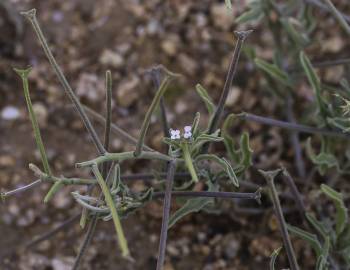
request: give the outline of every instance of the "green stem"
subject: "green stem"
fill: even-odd
[[[78,163],[76,165],[77,168],[91,166],[96,164],[97,165],[104,162],[113,161],[120,162],[131,159],[143,159],[158,160],[169,161],[173,160],[172,158],[166,155],[162,154],[158,152],[142,151],[138,157],[134,157],[134,152],[111,153],[107,153],[102,156],[96,158],[89,161]]]
[[[191,175],[192,179],[194,182],[198,182],[198,177],[193,164],[189,149],[188,144],[187,142],[181,142],[181,148],[183,153],[183,157],[186,165]]]
[[[145,117],[141,128],[140,135],[134,154],[135,157],[137,157],[141,154],[146,134],[147,133],[151,117],[153,113],[157,107],[161,98],[164,94],[167,89],[168,85],[170,81],[170,77],[171,76],[167,75],[166,76],[163,80],[148,110]]]
[[[42,139],[38,123],[34,112],[32,103],[30,97],[28,79],[29,74],[31,70],[31,68],[27,68],[29,69],[14,69],[17,74],[21,77],[23,85],[24,94],[28,110],[34,133],[35,140],[38,148],[40,152],[41,158],[43,164],[44,170],[48,175],[51,175],[51,172],[44,145]]]
[[[98,165],[93,165],[92,168],[94,174],[101,188],[105,198],[107,204],[111,211],[112,217],[117,235],[119,245],[122,251],[122,256],[127,258],[130,254],[128,247],[128,246],[118,214],[113,199],[107,186],[97,166]]]
[[[102,154],[106,152],[96,132],[88,118],[79,100],[73,91],[57,62],[52,53],[47,42],[38,22],[36,16],[36,9],[32,9],[26,12],[21,12],[21,14],[27,18],[30,22],[32,26],[49,61],[52,67],[64,89],[74,105],[82,120],[96,147],[99,153]]]
[[[57,177],[53,175],[47,175],[49,174],[43,172],[35,165],[31,163],[29,165],[29,169],[33,171],[36,176],[40,178],[41,181],[46,182],[54,182],[52,183],[60,182],[64,185],[87,185],[96,184],[97,181],[94,179],[73,178]]]
[[[63,181],[58,181],[54,183],[46,195],[44,199],[44,203],[48,203],[51,199],[64,185],[62,182]]]

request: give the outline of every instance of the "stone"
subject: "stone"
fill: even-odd
[[[121,54],[118,53],[114,51],[107,49],[108,50],[104,50],[99,59],[100,63],[104,65],[110,66],[116,68],[122,67],[124,63],[124,59]]]
[[[192,75],[194,75],[197,69],[197,65],[196,61],[185,54],[181,53],[183,54],[180,54],[178,59],[183,70],[185,70],[187,74]]]
[[[223,3],[219,3],[221,4],[213,4],[210,11],[213,21],[214,25],[219,28],[225,31],[229,30],[232,24],[233,24],[234,18],[233,14],[227,8],[225,4]]]
[[[64,257],[60,258],[56,258],[52,259],[51,263],[53,270],[70,270],[72,267],[74,263],[74,258],[72,257]]]
[[[48,113],[47,108],[43,105],[45,104],[41,103],[38,102],[33,104],[33,110],[35,114],[37,120],[40,127],[46,127],[47,125]]]
[[[168,55],[170,56],[174,56],[177,52],[177,43],[178,38],[175,36],[169,36],[171,37],[167,39],[162,42],[161,45],[162,50]]]
[[[104,87],[104,80],[99,80],[99,78],[94,74],[86,73],[82,73],[84,74],[81,74],[78,81],[77,90],[76,92],[78,96],[84,97],[88,99],[91,102],[95,102],[103,100],[105,98]]]
[[[13,106],[5,106],[1,112],[1,118],[5,120],[14,120],[19,118],[20,116],[20,112],[18,108]]]
[[[241,89],[238,87],[234,87],[236,86],[232,87],[228,95],[225,105],[227,106],[231,106],[235,105],[239,98],[241,94]]]
[[[122,106],[128,107],[129,106],[139,97],[139,93],[137,91],[137,86],[139,85],[140,81],[139,77],[134,76],[131,78],[129,78],[121,82],[117,90],[117,95],[119,104]]]

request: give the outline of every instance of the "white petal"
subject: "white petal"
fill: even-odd
[[[173,134],[179,135],[180,134],[180,130],[175,130],[175,133]]]
[[[184,129],[185,132],[191,132],[192,127],[190,126],[185,126]]]
[[[191,138],[192,135],[191,132],[185,132],[184,134],[184,138],[187,139]]]

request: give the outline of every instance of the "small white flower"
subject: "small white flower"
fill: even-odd
[[[185,139],[190,139],[192,137],[192,133],[190,132],[185,132],[183,136],[184,136]]]
[[[189,132],[190,133],[191,133],[192,127],[190,126],[185,126],[184,129],[185,133]]]
[[[170,129],[170,133],[171,137],[172,140],[179,139],[180,139],[180,130],[176,130]]]
[[[186,139],[190,139],[192,136],[192,131],[191,133],[192,127],[190,126],[185,126],[184,129],[184,133],[183,137]]]

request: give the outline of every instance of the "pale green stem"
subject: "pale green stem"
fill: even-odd
[[[44,199],[44,203],[48,203],[51,199],[64,185],[61,181],[58,181],[54,183],[46,195]]]
[[[164,94],[167,89],[168,85],[170,81],[170,76],[167,75],[163,80],[146,114],[141,128],[140,135],[134,154],[135,157],[137,157],[141,154],[146,134],[148,130],[151,117],[153,113],[156,109],[158,105],[161,98]]]
[[[193,164],[189,149],[188,144],[187,142],[181,142],[181,147],[183,155],[184,160],[187,167],[191,175],[192,179],[194,182],[198,182],[198,177]]]
[[[21,12],[21,14],[27,18],[30,22],[33,28],[48,59],[58,78],[64,89],[74,105],[82,120],[96,147],[99,153],[102,154],[106,152],[96,132],[88,118],[83,108],[80,103],[79,99],[77,98],[68,82],[52,53],[42,31],[36,17],[36,11],[37,10],[33,9],[26,12]]]
[[[95,184],[98,182],[94,179],[72,178],[61,177],[57,177],[53,175],[49,175],[43,172],[35,165],[31,163],[29,165],[29,169],[33,171],[36,176],[40,178],[41,181],[46,182],[50,182],[54,183],[56,182],[60,182],[64,185],[88,185]]]
[[[31,68],[27,68],[29,69],[14,69],[17,74],[21,77],[23,85],[24,94],[28,110],[34,133],[35,140],[38,148],[40,152],[41,158],[43,164],[44,170],[48,175],[51,175],[51,172],[44,145],[42,139],[38,123],[34,112],[32,103],[30,97],[28,79],[29,74],[31,70]]]
[[[125,236],[123,230],[113,199],[107,186],[97,166],[98,165],[93,165],[92,168],[94,174],[101,188],[105,198],[107,204],[111,211],[112,217],[117,235],[119,245],[122,251],[122,255],[127,258],[130,254]]]
[[[174,160],[169,156],[165,155],[158,152],[142,151],[138,157],[134,157],[134,152],[111,153],[107,153],[102,156],[96,158],[89,161],[78,163],[76,165],[77,168],[95,165],[96,164],[97,165],[104,162],[112,161],[121,162],[126,160],[135,159],[141,159],[158,160],[169,161]]]

